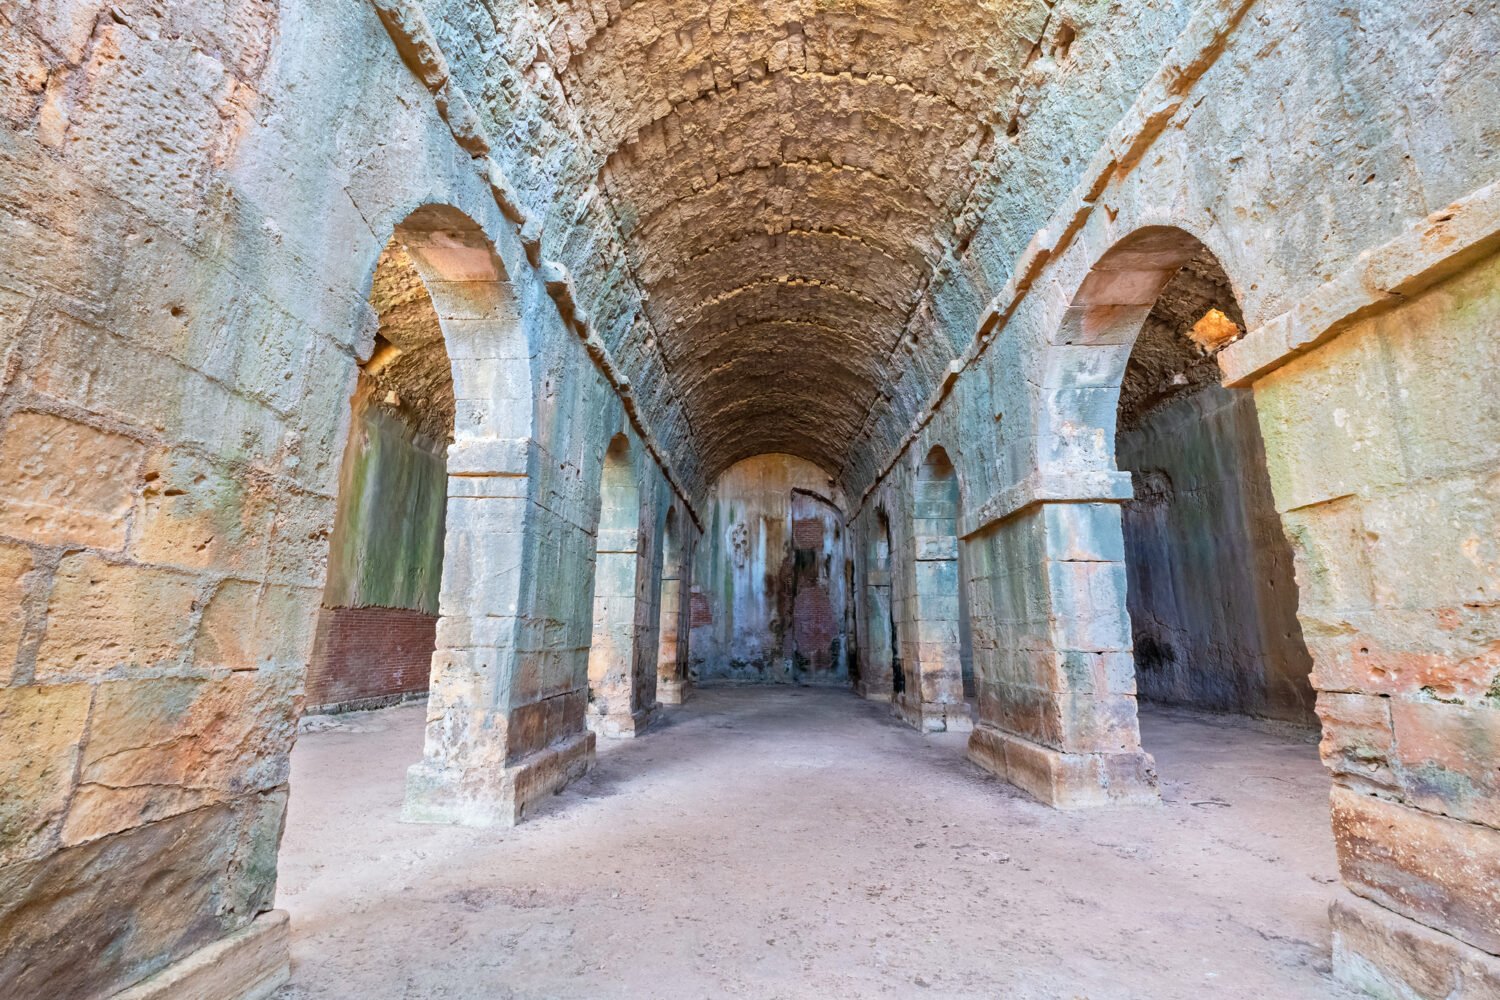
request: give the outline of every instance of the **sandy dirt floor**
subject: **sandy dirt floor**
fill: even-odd
[[[276,1000],[420,998],[983,998],[1068,1000],[1349,997],[1328,978],[1327,906],[1337,886],[1326,802],[1329,782],[1307,737],[1179,710],[1145,712],[1142,736],[1161,773],[1164,804],[1068,815],[1041,807],[964,760],[964,736],[920,736],[853,694],[805,689],[702,690],[637,742],[602,744],[597,769],[512,831],[402,825],[397,821],[405,767],[420,757],[422,706],[348,716],[302,737],[295,752],[278,903],[293,915],[293,979]]]

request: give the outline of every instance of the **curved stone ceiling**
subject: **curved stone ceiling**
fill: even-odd
[[[553,68],[599,168],[598,184],[613,208],[662,356],[698,438],[709,480],[740,459],[767,452],[793,453],[836,473],[890,376],[887,367],[937,264],[953,239],[953,223],[973,193],[981,164],[991,157],[1011,91],[1045,27],[1052,7],[1041,0],[644,0],[632,3],[537,0],[549,18]]]

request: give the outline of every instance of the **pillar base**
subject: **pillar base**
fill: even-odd
[[[659,677],[657,684],[657,695],[659,703],[663,705],[677,706],[685,703],[691,695],[691,682],[685,679],[668,679]]]
[[[497,770],[447,771],[422,761],[408,770],[402,822],[444,824],[478,827],[513,826],[522,820],[527,807],[545,796],[559,792],[572,781],[582,776],[594,762],[595,736],[586,731],[528,756],[518,763]]]
[[[1042,746],[981,722],[970,737],[968,748],[969,759],[1047,805],[1060,809],[1080,809],[1111,805],[1139,805],[1156,804],[1160,801],[1153,758],[1143,751],[1114,754],[1073,754]]]
[[[1477,1000],[1500,997],[1500,957],[1479,950],[1452,937],[1349,893],[1330,906],[1333,935],[1333,975],[1341,983],[1382,1000]]]
[[[952,732],[958,733],[971,732],[974,728],[971,712],[967,703],[928,703],[918,702],[903,693],[891,700],[893,714],[915,728],[925,733]]]
[[[259,915],[250,925],[193,953],[125,991],[115,994],[115,1000],[266,1000],[290,979],[289,920],[286,911],[277,910]]]
[[[649,727],[654,716],[655,706],[649,709],[640,709],[630,714],[597,714],[590,712],[586,717],[586,722],[590,731],[598,736],[610,739],[630,739],[636,737]]]

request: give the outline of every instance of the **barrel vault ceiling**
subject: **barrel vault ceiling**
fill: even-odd
[[[1052,7],[1040,0],[640,0],[630,5],[579,0],[535,0],[545,21],[556,74],[598,168],[597,186],[612,207],[666,367],[693,425],[709,480],[738,460],[768,451],[795,454],[836,473],[891,376],[893,357],[935,266],[955,239],[955,226],[997,141],[1004,142],[1011,95],[1047,26]]]

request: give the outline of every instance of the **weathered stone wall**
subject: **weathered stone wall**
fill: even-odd
[[[1454,966],[1462,944],[1500,955],[1500,656],[1500,408],[1490,374],[1500,367],[1500,258],[1492,258],[1402,306],[1352,328],[1258,382],[1254,390],[1267,443],[1276,500],[1296,549],[1302,619],[1316,666],[1325,761],[1334,773],[1333,822],[1345,883],[1358,895],[1456,938],[1437,955],[1411,956],[1382,972],[1393,982],[1426,980],[1425,965]],[[1381,974],[1365,964],[1358,949],[1341,950],[1340,959],[1357,978],[1374,983]]]
[[[453,651],[438,672],[450,690],[428,737],[438,760],[476,703],[453,692],[453,663],[482,655],[489,684],[506,677],[498,758],[516,761],[553,744],[581,748],[585,669],[593,494],[604,442],[626,419],[609,369],[564,322],[489,181],[368,3],[346,0],[213,6],[79,3],[0,9],[7,64],[0,90],[0,354],[5,360],[0,439],[7,479],[0,492],[9,648],[0,676],[0,980],[21,995],[101,998],[252,921],[272,900],[287,766],[323,583],[357,363],[368,356],[377,321],[367,299],[376,260],[395,227],[426,203],[453,205],[498,254],[521,350],[498,358],[484,322],[464,318],[474,288],[445,288],[449,351],[469,376],[457,385],[459,457],[448,529],[466,574],[494,594],[508,578],[529,581],[504,611],[526,622],[505,635],[478,635],[464,573],[445,579],[439,644]],[[521,385],[496,380],[510,358],[532,373]],[[451,246],[429,252],[459,268],[466,259]],[[488,519],[500,507],[518,516],[490,532]],[[520,485],[514,504],[493,495],[501,483]],[[568,225],[556,225],[547,240],[565,244]],[[505,414],[521,410],[519,441]]]
[[[721,476],[708,502],[706,535],[698,550],[692,590],[691,668],[699,682],[798,683],[836,684],[849,683],[845,633],[844,528],[838,495],[829,493],[829,474],[809,462],[786,455],[768,455],[740,461]]]
[[[353,399],[350,437],[338,485],[338,506],[329,545],[328,577],[324,595],[324,607],[389,607],[438,614],[447,490],[446,443],[431,440],[370,394],[377,390],[365,379]]]

